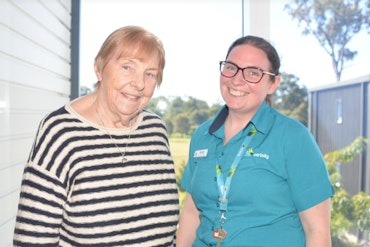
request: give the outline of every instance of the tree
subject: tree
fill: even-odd
[[[174,127],[172,122],[171,119],[165,118],[164,120],[168,133],[171,134],[174,132]]]
[[[179,114],[175,117],[174,124],[174,131],[179,133],[187,135],[189,131],[191,126],[190,125],[189,119],[185,113],[181,114]]]
[[[191,112],[195,110],[208,110],[209,108],[209,107],[206,101],[197,99],[192,97],[189,97],[185,103],[184,101],[183,111],[187,112]]]
[[[363,192],[356,193],[352,198],[342,186],[342,178],[338,170],[338,164],[347,163],[351,161],[365,149],[368,140],[362,137],[358,137],[348,146],[338,150],[325,154],[324,156],[328,169],[331,181],[335,189],[335,193],[332,199],[331,224],[332,247],[358,246],[354,244],[351,244],[348,238],[351,229],[354,227],[361,231],[366,231],[370,230],[370,214],[369,210],[370,206],[370,196]]]
[[[153,98],[149,101],[145,108],[147,110],[157,114],[158,115],[162,117],[166,111],[166,107],[167,108],[169,104],[169,101],[166,97],[162,96],[158,96],[160,97]]]
[[[365,27],[370,31],[370,4],[369,0],[293,0],[294,3],[286,4],[285,9],[293,18],[298,20],[299,25],[303,25],[303,35],[311,34],[317,39],[319,43],[330,56],[337,81],[340,81],[345,62],[353,59],[357,55],[357,51],[348,49],[348,45],[351,39]]]
[[[192,125],[197,126],[198,126],[202,123],[209,119],[209,109],[205,109],[203,110],[196,110],[190,113],[189,119],[190,119]]]
[[[307,126],[308,120],[308,96],[307,87],[298,85],[299,78],[294,75],[285,73],[281,73],[281,81],[277,91],[273,94],[271,98],[272,106],[282,113],[286,115],[294,118],[300,121]]]
[[[183,113],[184,109],[184,99],[183,101],[181,97],[175,97],[175,98],[171,100],[166,113],[166,116],[172,119],[177,115],[181,113]]]
[[[206,101],[197,99],[192,97],[183,98],[178,96],[169,98],[164,96],[160,96],[155,98],[152,98],[145,108],[147,110],[155,113],[161,117],[164,121],[166,125],[169,134],[172,134],[176,132],[182,134],[191,135],[194,130],[202,123],[214,116],[221,106],[222,105],[218,103],[213,105],[209,107]]]

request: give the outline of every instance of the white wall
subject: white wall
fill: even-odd
[[[247,19],[249,22],[249,34],[252,35],[260,36],[268,40],[270,39],[270,0],[249,0],[249,12],[246,13]]]
[[[12,238],[22,173],[40,120],[47,113],[61,106],[69,101],[70,91],[70,68],[71,0],[0,0],[0,246],[12,246]]]

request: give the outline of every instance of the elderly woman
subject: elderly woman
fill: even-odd
[[[128,26],[117,30],[110,35],[103,44],[95,59],[95,71],[98,79],[95,92],[71,102],[45,117],[41,123],[24,172],[14,237],[14,246],[169,246],[173,245],[178,217],[178,196],[173,161],[170,154],[167,131],[163,122],[159,117],[143,109],[151,98],[156,87],[160,85],[165,64],[165,55],[161,41],[154,35],[140,27]]]

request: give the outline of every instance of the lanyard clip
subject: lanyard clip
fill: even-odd
[[[221,214],[221,218],[220,216],[221,220],[224,220],[225,222],[226,218],[225,213],[223,211]]]
[[[222,226],[225,222],[227,218],[226,219],[225,212],[220,211],[220,225]]]

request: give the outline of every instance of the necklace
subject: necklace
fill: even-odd
[[[105,126],[99,113],[97,109],[97,108],[95,109],[100,122],[103,127],[105,131],[108,135],[113,143],[121,154],[122,158],[122,163],[125,163],[127,160],[126,156],[125,156],[130,139],[131,137],[132,127],[130,124],[130,128],[127,142],[125,148],[123,152],[121,150],[114,139],[113,138],[106,127]]]

